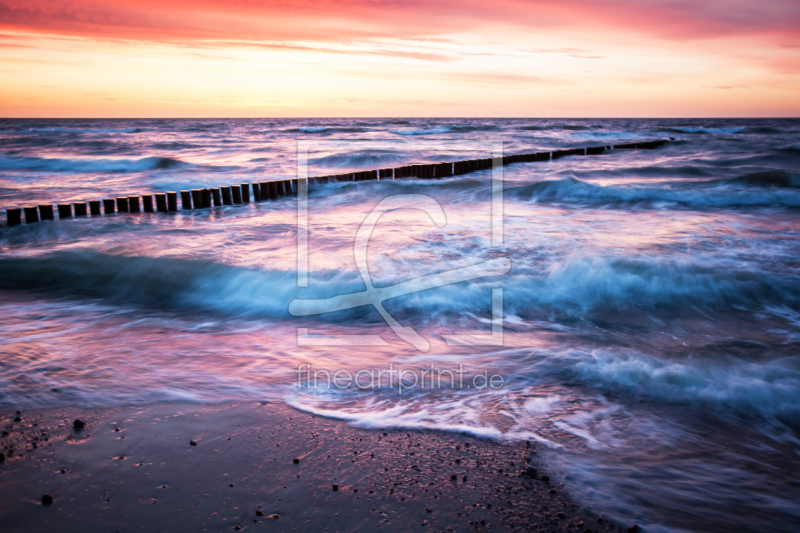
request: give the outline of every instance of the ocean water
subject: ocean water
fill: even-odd
[[[60,405],[105,406],[167,401],[275,400],[364,427],[428,428],[468,432],[490,439],[536,442],[540,462],[585,505],[625,523],[637,522],[649,531],[796,531],[800,522],[800,229],[800,120],[311,119],[291,120],[6,120],[0,121],[0,203],[2,207],[84,200],[297,177],[298,146],[307,151],[309,176],[482,157],[500,142],[506,154],[674,137],[658,150],[625,150],[503,167],[502,245],[492,240],[492,170],[441,180],[392,180],[328,184],[311,189],[308,200],[308,287],[298,287],[298,206],[296,198],[164,215],[143,214],[67,220],[0,229],[0,406],[19,409]],[[371,235],[367,255],[371,282],[377,287],[420,287],[415,279],[504,257],[511,262],[510,272],[404,294],[384,301],[387,314],[429,341],[424,352],[398,337],[372,305],[299,318],[288,311],[292,300],[327,298],[366,290],[354,252],[355,235],[371,211],[386,197],[413,194],[416,206],[383,214]],[[405,387],[383,381],[372,388],[308,386],[308,367],[321,372],[405,370]],[[493,289],[503,289],[503,345],[450,345],[444,335],[490,335]],[[463,372],[461,385],[412,386],[411,377],[431,368]],[[421,210],[425,196],[442,208],[443,226]],[[339,335],[373,335],[374,344],[336,344]],[[502,377],[502,387],[482,387],[481,373]]]

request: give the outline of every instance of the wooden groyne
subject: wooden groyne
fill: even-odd
[[[157,193],[57,204],[58,219],[107,216],[132,213],[167,213],[179,211],[178,198],[180,193],[180,210],[194,210],[248,203],[268,201],[298,194],[298,179],[288,179],[279,181],[265,181],[218,187]],[[483,158],[451,162],[406,165],[394,168],[387,168],[308,178],[309,190],[320,184],[344,182],[407,178],[436,179],[458,176],[478,171],[492,169],[496,158]],[[611,150],[654,149],[666,144],[666,139],[643,142],[518,154],[503,156],[500,164],[505,165],[553,160],[569,156],[586,156],[601,155]],[[24,223],[29,224],[46,220],[55,220],[53,204],[41,204],[36,206],[13,207],[7,208],[7,226],[15,226]]]

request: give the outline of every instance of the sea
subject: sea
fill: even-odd
[[[273,401],[365,428],[407,428],[461,432],[514,445],[531,442],[536,463],[585,507],[623,524],[637,523],[648,531],[799,531],[800,522],[800,119],[340,119],[232,119],[0,120],[0,208],[85,201],[124,196],[351,173],[364,170],[665,139],[669,142],[654,150],[616,150],[501,166],[450,178],[312,182],[295,196],[250,203],[176,212],[106,215],[0,227],[0,407],[20,410],[61,406],[106,407],[168,402]]]

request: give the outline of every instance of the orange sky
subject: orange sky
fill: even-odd
[[[566,0],[558,2],[505,0],[448,2],[408,0],[261,2],[246,0],[63,0],[0,0],[0,117],[150,117],[443,116],[598,117],[619,116],[800,116],[800,5],[799,1],[687,0]]]

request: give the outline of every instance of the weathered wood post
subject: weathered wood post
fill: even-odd
[[[167,200],[168,210],[174,212],[178,210],[177,205],[177,192],[173,191],[169,191],[165,194],[167,195]]]
[[[35,206],[24,206],[25,220],[27,225],[32,223],[39,222],[39,217],[38,208]]]
[[[14,226],[21,225],[22,221],[22,208],[7,208],[7,226]]]
[[[167,202],[167,193],[156,193],[155,196],[156,204],[156,208],[157,212],[161,213],[165,213],[168,211]]]

